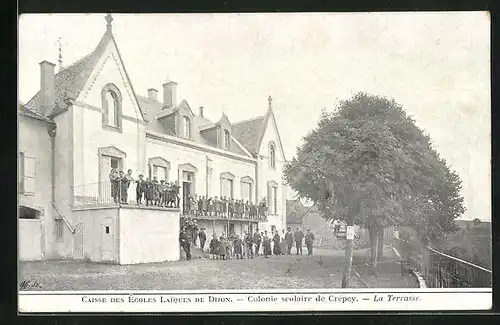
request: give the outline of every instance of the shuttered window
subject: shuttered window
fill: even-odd
[[[30,195],[35,195],[35,186],[36,166],[36,162],[34,157],[24,154],[26,153],[21,153],[20,156],[20,188],[23,194]]]

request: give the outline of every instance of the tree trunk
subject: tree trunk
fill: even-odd
[[[377,244],[378,240],[378,236],[374,236],[374,243],[372,247],[373,254],[373,258],[371,262],[371,271],[372,275],[377,276],[378,276],[377,264],[378,258],[378,246]]]
[[[375,230],[375,229],[370,227],[368,230],[369,231],[370,247],[370,259],[369,261],[371,265],[375,259],[377,246],[377,234]]]
[[[377,259],[379,261],[381,260],[383,256],[384,240],[384,229],[380,229],[378,235],[378,240],[377,238],[378,244],[377,242],[378,247],[377,252],[378,250]]]
[[[346,245],[345,256],[346,260],[345,265],[342,282],[342,288],[348,288],[349,286],[350,277],[352,268],[353,250],[353,240],[347,240],[346,238]]]

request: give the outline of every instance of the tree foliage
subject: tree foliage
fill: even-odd
[[[463,199],[460,195],[461,181],[432,147],[429,136],[417,127],[412,119],[406,115],[402,107],[393,100],[360,93],[349,100],[340,102],[335,113],[322,112],[318,126],[304,137],[304,143],[298,148],[297,155],[284,169],[285,178],[289,185],[302,196],[313,200],[324,218],[344,220],[350,224],[362,225],[370,229],[381,229],[391,225],[409,225],[415,228],[424,239],[433,239],[456,229],[453,220],[464,212]]]

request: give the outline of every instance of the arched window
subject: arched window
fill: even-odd
[[[190,139],[191,137],[191,122],[189,118],[190,117],[185,116],[183,117],[184,123],[184,138],[186,138]]]
[[[230,134],[228,130],[224,130],[224,147],[225,149],[229,149],[230,143]]]
[[[269,153],[270,167],[274,169],[275,167],[276,169],[275,154],[275,145],[272,143],[270,143],[269,148]]]
[[[104,126],[111,127],[117,129],[121,129],[121,95],[117,87],[113,84],[109,84],[102,88],[102,106],[103,110],[102,121]]]

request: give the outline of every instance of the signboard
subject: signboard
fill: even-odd
[[[303,197],[301,199],[300,197],[300,202],[303,206],[307,208],[312,207],[312,206],[314,203],[313,201],[307,198]]]
[[[346,225],[335,225],[335,229],[336,237],[339,238],[346,238],[346,235],[347,229]]]
[[[349,240],[353,240],[354,238],[354,226],[347,226],[346,233],[346,239]]]

